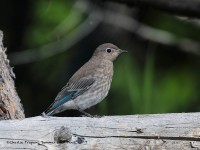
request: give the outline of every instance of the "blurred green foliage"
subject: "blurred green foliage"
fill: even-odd
[[[82,14],[78,11],[73,9],[71,5],[73,4],[73,3],[66,1],[61,0],[63,1],[37,1],[34,3],[33,16],[33,22],[29,28],[28,31],[25,36],[26,41],[24,42],[27,44],[34,47],[37,46],[41,46],[45,44],[54,40],[58,40],[60,38],[64,35],[68,33],[76,27],[78,23],[82,20]]]
[[[160,44],[142,39],[133,33],[123,30],[119,27],[101,23],[91,34],[66,51],[55,56],[27,64],[14,67],[17,74],[17,89],[25,107],[25,111],[28,116],[38,115],[52,102],[58,92],[62,88],[73,73],[85,62],[89,59],[94,49],[100,44],[111,41],[123,49],[127,49],[129,53],[123,55],[115,62],[114,75],[112,86],[107,98],[95,107],[92,113],[104,115],[123,115],[127,114],[160,113],[185,112],[192,111],[200,111],[200,103],[199,85],[200,65],[199,56],[191,53],[182,51],[180,48]],[[89,14],[87,15],[76,7],[76,1],[68,1],[64,0],[56,1],[35,1],[31,3],[32,7],[30,12],[31,21],[29,25],[23,27],[23,38],[22,46],[28,49],[34,49],[40,54],[39,47],[49,43],[58,41],[76,29]],[[200,40],[200,26],[181,20],[174,16],[153,10],[148,10],[139,20],[151,27],[167,31],[174,35],[174,40],[178,40],[184,38],[190,39],[196,41]],[[124,9],[116,8],[119,13],[123,13]],[[98,2],[87,1],[87,3],[94,3],[97,8]],[[105,9],[107,6],[100,4],[101,9]],[[88,6],[87,10],[96,11]],[[129,13],[131,8],[125,7]],[[90,28],[89,22],[87,27]],[[120,8],[125,6],[121,5]],[[114,4],[112,7],[116,7]],[[132,16],[132,14],[126,14]]]
[[[139,114],[146,113],[144,114],[153,113],[159,113],[180,112],[187,111],[192,103],[194,103],[198,98],[198,84],[196,81],[198,77],[195,72],[191,72],[189,68],[173,68],[166,72],[162,72],[162,77],[158,77],[156,73],[154,61],[154,54],[148,54],[146,59],[145,66],[144,70],[140,70],[134,61],[131,56],[127,56],[120,61],[115,69],[115,75],[112,86],[111,91],[112,98],[109,99],[100,105],[101,110],[103,111],[102,114],[105,114],[109,112],[112,114],[132,114],[134,113]],[[105,102],[109,104],[108,100],[111,100],[109,110]]]

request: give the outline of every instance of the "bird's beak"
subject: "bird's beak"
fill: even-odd
[[[123,53],[127,52],[129,51],[118,49],[112,53],[112,56],[116,57],[122,54]]]
[[[120,54],[123,53],[129,52],[125,50],[120,50],[122,49],[119,50]]]

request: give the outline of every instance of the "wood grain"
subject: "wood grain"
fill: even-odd
[[[142,150],[164,150],[168,149],[172,150],[174,149],[179,150],[191,150],[200,148],[200,113],[182,113],[178,114],[168,114],[146,115],[118,116],[108,116],[100,118],[78,117],[53,117],[45,118],[40,116],[21,120],[16,120],[0,121],[0,149],[6,148],[19,149],[68,149],[72,150],[79,149],[119,149]]]

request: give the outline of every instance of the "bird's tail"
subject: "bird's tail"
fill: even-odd
[[[50,112],[50,108],[48,108],[42,113],[41,114],[43,117],[47,116],[51,116],[55,114],[54,111],[55,110],[51,110]]]
[[[56,102],[53,103],[40,115],[45,116],[51,116],[57,113],[55,113],[56,107],[54,107],[55,103]],[[58,108],[58,107],[57,106],[57,108]]]
[[[64,104],[66,101],[70,100],[74,92],[73,92],[71,93],[70,94],[66,96],[61,99],[54,101],[42,114],[42,116],[46,115],[47,116],[51,116],[59,112],[60,111],[55,111],[60,108],[60,106]]]

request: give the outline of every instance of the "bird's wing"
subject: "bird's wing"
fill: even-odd
[[[45,114],[50,115],[54,110],[68,101],[73,99],[82,94],[86,91],[94,84],[95,80],[95,79],[91,77],[89,78],[84,77],[74,82],[69,83],[65,86],[63,87],[61,92],[59,92],[56,98],[55,99],[55,100],[49,107],[45,112]]]

